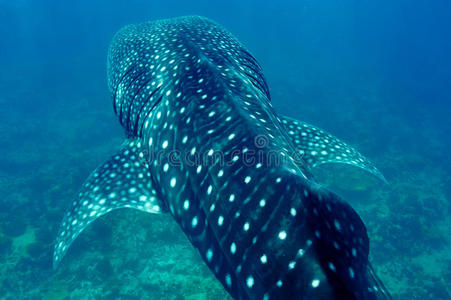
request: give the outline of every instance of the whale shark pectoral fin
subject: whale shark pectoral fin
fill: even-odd
[[[372,174],[385,183],[388,183],[383,175],[371,162],[352,147],[343,142],[334,136],[321,129],[307,123],[283,116],[279,118],[287,131],[288,135],[305,162],[312,168],[322,164],[331,163],[340,163],[347,164],[358,167]]]
[[[71,244],[82,231],[93,221],[99,217],[115,209],[122,208],[132,208],[152,213],[166,212],[166,208],[158,198],[156,190],[152,186],[152,179],[147,167],[147,163],[144,159],[144,151],[141,143],[135,140],[127,140],[116,154],[92,172],[83,185],[78,195],[77,199],[73,201],[64,217],[58,233],[54,250],[53,263],[55,269]]]

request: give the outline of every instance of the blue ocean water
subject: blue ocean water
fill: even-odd
[[[451,2],[411,0],[385,1],[344,0],[338,1],[152,1],[0,1],[0,113],[1,119],[0,198],[0,299],[227,299],[227,294],[207,268],[170,216],[148,214],[126,210],[116,211],[98,220],[79,237],[58,270],[51,269],[53,242],[65,210],[90,172],[117,149],[125,136],[113,112],[106,81],[106,56],[109,43],[117,30],[128,24],[164,18],[193,14],[206,16],[225,26],[251,51],[263,67],[270,89],[274,106],[279,113],[312,123],[338,136],[358,149],[373,161],[388,179],[390,185],[384,185],[355,171],[336,166],[319,170],[317,176],[327,185],[348,200],[365,221],[371,241],[371,260],[377,272],[395,299],[451,299],[451,242],[450,238],[451,160],[449,155],[451,127]]]

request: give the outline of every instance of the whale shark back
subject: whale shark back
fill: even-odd
[[[365,226],[356,212],[336,195],[317,184],[312,177],[310,169],[322,163],[333,162],[349,163],[381,177],[376,168],[355,150],[322,130],[284,117],[279,117],[272,108],[269,91],[260,66],[250,53],[226,29],[203,17],[186,17],[127,26],[116,35],[110,47],[108,62],[108,82],[113,101],[113,108],[129,138],[120,151],[93,172],[64,218],[55,248],[54,265],[58,264],[72,242],[90,222],[114,209],[129,207],[152,213],[170,212],[214,274],[235,299],[375,299],[388,297],[368,263],[369,242]]]

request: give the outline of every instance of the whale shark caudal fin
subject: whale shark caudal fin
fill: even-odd
[[[334,136],[321,129],[307,123],[283,116],[280,119],[293,143],[307,165],[313,168],[319,165],[329,163],[340,163],[347,164],[358,167],[368,172],[387,184],[388,182],[379,170],[367,159],[352,147],[343,142]]]
[[[166,212],[165,206],[158,200],[157,193],[152,186],[152,179],[147,167],[147,163],[144,159],[143,147],[140,142],[130,139],[124,142],[120,150],[108,160],[92,172],[83,185],[76,199],[71,204],[66,214],[63,219],[56,241],[53,262],[54,269],[56,268],[71,244],[80,233],[93,221],[97,218],[115,209],[128,207],[152,213]]]

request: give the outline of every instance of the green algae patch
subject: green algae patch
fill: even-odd
[[[28,227],[26,231],[21,235],[13,239],[13,245],[14,251],[15,251],[21,254],[21,256],[25,256],[24,255],[28,246],[36,242],[36,238],[34,229]]]
[[[70,294],[67,287],[68,286],[62,285],[49,290],[42,296],[42,300],[60,300],[69,299],[70,295]]]
[[[185,296],[183,297],[187,300],[208,300],[207,295],[204,293],[199,293],[195,294]]]

